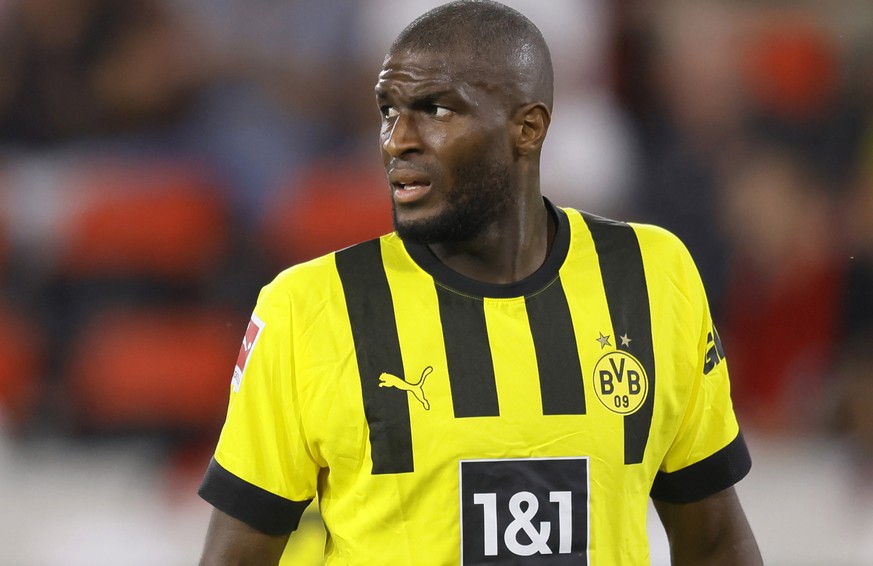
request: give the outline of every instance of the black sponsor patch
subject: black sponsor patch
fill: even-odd
[[[460,462],[461,530],[461,563],[466,566],[483,564],[530,565],[572,565],[588,564],[588,458],[544,458],[535,459],[468,460]]]

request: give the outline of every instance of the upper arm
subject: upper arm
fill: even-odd
[[[200,496],[215,507],[210,524],[204,556],[204,564],[271,564],[274,557],[278,560],[289,533],[296,529],[301,515],[315,495],[319,466],[312,456],[307,444],[295,395],[295,362],[293,356],[292,322],[289,293],[278,284],[272,284],[262,292],[246,333],[234,371],[227,416],[216,449],[199,489]]]
[[[666,258],[672,258],[666,269],[666,295],[672,297],[676,323],[675,331],[667,337],[676,350],[676,363],[668,368],[674,381],[663,386],[662,390],[673,396],[668,402],[678,420],[670,446],[664,454],[650,493],[668,536],[674,565],[761,565],[761,558],[755,540],[733,486],[750,471],[751,459],[733,410],[727,359],[712,319],[704,287],[693,260],[684,245],[649,234],[655,245],[670,246],[675,249],[663,251]]]
[[[734,488],[730,487],[698,501],[690,503],[670,503],[653,499],[656,509],[663,524],[669,540],[672,562],[676,566],[705,565],[729,565],[755,566],[763,563],[756,541]]]
[[[278,564],[290,535],[267,535],[217,509],[213,509],[199,566],[273,566]]]

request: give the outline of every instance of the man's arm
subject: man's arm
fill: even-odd
[[[710,566],[761,566],[763,562],[757,543],[733,486],[697,502],[685,504],[670,503],[654,500],[655,507],[665,528],[669,542],[673,566],[705,565]]]
[[[274,566],[278,564],[290,535],[267,535],[217,509],[213,509],[199,566]]]

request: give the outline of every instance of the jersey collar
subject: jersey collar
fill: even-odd
[[[406,250],[418,266],[430,274],[439,284],[467,295],[485,298],[510,298],[531,295],[541,290],[557,278],[558,272],[568,253],[570,241],[570,228],[569,221],[565,212],[551,203],[548,199],[544,198],[546,208],[555,220],[557,228],[552,248],[544,263],[531,275],[519,281],[506,284],[486,283],[468,278],[449,268],[436,257],[426,245],[404,242]]]

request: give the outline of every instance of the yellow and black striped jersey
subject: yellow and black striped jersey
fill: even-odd
[[[736,483],[748,472],[751,462],[732,409],[726,363],[698,273],[684,246],[670,233],[654,227],[615,222],[548,204],[559,226],[551,252],[539,270],[520,282],[503,285],[475,282],[448,269],[424,246],[409,244],[390,234],[288,269],[262,290],[234,372],[227,419],[200,493],[211,504],[269,534],[292,532],[306,504],[316,498],[327,532],[325,562],[331,565],[566,564],[613,565],[649,563],[646,521],[648,497],[675,502],[696,501]]]

